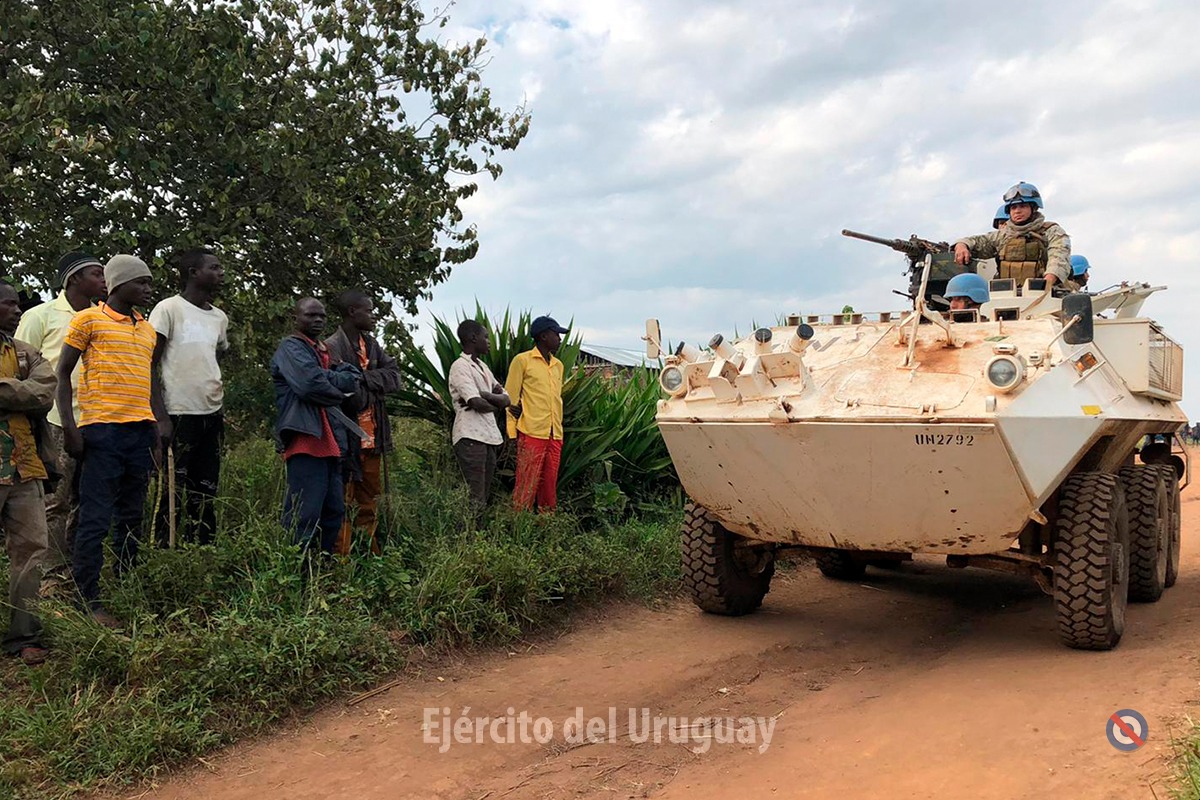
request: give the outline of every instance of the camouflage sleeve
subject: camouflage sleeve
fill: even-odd
[[[1066,282],[1073,276],[1070,264],[1071,246],[1070,239],[1065,230],[1056,224],[1051,224],[1044,230],[1047,237],[1047,272],[1057,275],[1060,282]]]
[[[955,245],[961,243],[966,245],[970,251],[972,257],[978,259],[991,258],[997,256],[1000,237],[1000,231],[993,231],[983,234],[964,237],[956,241]]]

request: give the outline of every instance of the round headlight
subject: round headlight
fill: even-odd
[[[985,368],[985,375],[989,383],[997,390],[1003,392],[1011,391],[1020,383],[1024,376],[1024,366],[1012,356],[997,356],[988,362]]]
[[[684,385],[684,378],[682,370],[675,366],[668,366],[661,371],[659,378],[660,385],[668,394],[673,395],[679,394]]]

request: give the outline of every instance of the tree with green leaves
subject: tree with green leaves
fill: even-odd
[[[104,259],[117,252],[134,252],[155,268],[164,297],[177,283],[166,257],[179,247],[215,245],[226,268],[225,306],[235,326],[231,333],[244,356],[258,362],[283,329],[283,320],[297,297],[359,287],[414,314],[416,301],[479,249],[474,228],[465,221],[459,204],[475,192],[479,175],[500,176],[499,152],[515,149],[529,128],[525,109],[500,110],[481,81],[486,40],[453,45],[438,39],[447,17],[429,17],[411,0],[0,0],[0,270],[36,287],[48,286],[57,257],[70,249],[89,250]]]

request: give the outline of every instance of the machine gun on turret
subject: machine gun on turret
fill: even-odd
[[[887,246],[906,255],[912,261],[923,261],[925,254],[949,252],[951,248],[947,242],[935,242],[920,238],[915,234],[911,235],[909,239],[887,239],[846,229],[842,229],[842,235],[849,237]]]
[[[909,262],[907,272],[909,283],[908,292],[896,292],[914,300],[920,290],[925,257],[931,254],[933,263],[925,297],[927,303],[932,300],[944,308],[944,303],[939,302],[948,281],[954,276],[963,272],[979,272],[980,261],[973,261],[965,267],[956,264],[951,246],[946,242],[936,242],[921,238],[914,234],[907,239],[888,239],[850,230],[844,228],[841,235],[889,247],[905,255]]]

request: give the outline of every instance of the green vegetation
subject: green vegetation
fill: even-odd
[[[1170,796],[1176,800],[1200,800],[1200,725],[1189,718],[1187,721],[1189,728],[1180,738],[1174,738],[1172,743],[1175,754],[1175,769],[1176,785],[1172,788]]]
[[[398,438],[412,448],[396,455],[391,466],[392,490],[382,514],[389,545],[383,557],[356,554],[304,578],[298,557],[275,520],[283,488],[282,470],[268,442],[252,441],[239,446],[227,460],[221,511],[224,534],[215,546],[148,552],[136,571],[121,582],[105,583],[109,608],[129,623],[128,635],[117,635],[88,623],[66,604],[49,602],[44,609],[54,651],[45,667],[29,670],[8,659],[0,665],[0,797],[57,797],[85,789],[128,784],[375,680],[404,666],[415,645],[441,646],[507,640],[559,619],[581,602],[604,597],[650,598],[674,587],[678,578],[677,507],[642,507],[636,515],[585,514],[513,515],[500,498],[478,531],[468,528],[465,495],[442,430],[413,420],[399,420]]]
[[[444,11],[413,0],[73,0],[13,0],[4,4],[0,34],[0,261],[5,271],[38,288],[47,288],[58,256],[80,245],[103,257],[120,252],[136,253],[154,268],[163,297],[177,284],[162,258],[179,247],[218,244],[227,271],[222,303],[234,324],[229,332],[237,355],[254,364],[272,349],[295,299],[309,293],[332,294],[359,285],[378,299],[393,297],[412,315],[418,299],[478,251],[477,234],[460,207],[484,179],[500,177],[502,154],[517,147],[529,129],[524,109],[500,110],[482,79],[489,58],[486,40],[446,41]],[[404,331],[393,321],[390,335]]]

